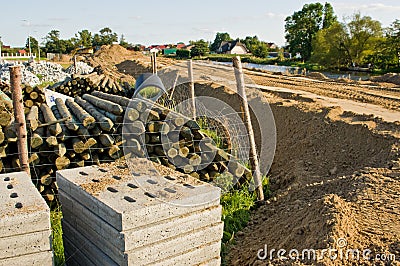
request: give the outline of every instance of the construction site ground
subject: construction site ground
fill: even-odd
[[[400,85],[367,81],[314,79],[304,76],[289,76],[246,70],[246,76],[255,82],[247,88],[249,101],[256,100],[270,105],[274,116],[277,134],[275,157],[269,173],[271,194],[266,203],[252,212],[251,220],[245,229],[235,234],[234,243],[226,257],[228,265],[400,265],[400,93]],[[101,65],[131,82],[141,73],[149,71],[150,58],[140,53],[111,51],[110,47],[90,59],[92,66]],[[296,259],[282,259],[278,259],[276,253],[279,249],[292,250],[314,249],[319,253],[328,248],[342,250],[357,249],[361,252],[360,259],[344,256],[331,259],[327,254],[316,260]],[[212,95],[234,106],[239,104],[238,99],[222,87],[210,86],[201,93]],[[227,67],[211,65],[215,70],[204,76],[204,81],[217,82],[224,78]],[[275,250],[274,257],[258,258],[258,251],[267,247]],[[159,68],[175,64],[171,59],[161,59]],[[366,249],[371,250],[367,260],[362,253]]]

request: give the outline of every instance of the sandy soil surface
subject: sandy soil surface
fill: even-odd
[[[244,230],[235,234],[235,245],[231,248],[227,258],[229,265],[400,265],[400,121],[400,87],[392,83],[339,81],[278,75],[249,71],[245,72],[258,86],[251,85],[248,89],[249,101],[260,101],[264,104],[269,104],[274,114],[277,133],[277,145],[274,160],[269,174],[272,194],[265,204],[253,211],[250,223]],[[196,85],[196,94],[217,97],[237,109],[239,98],[225,87],[216,84],[223,81],[234,86],[232,70],[225,67],[212,66],[212,70],[196,78],[204,83]],[[118,71],[134,78],[149,67],[149,59],[139,57],[132,60],[128,54],[116,60],[112,59]],[[287,256],[293,248],[301,254],[305,249],[315,249],[318,259],[297,257],[294,261]],[[278,249],[285,249],[286,260],[277,259]],[[360,259],[354,258],[348,249],[360,251]],[[259,251],[268,247],[266,259]],[[328,249],[337,249],[337,252],[326,254]],[[202,68],[196,64],[195,73]],[[269,252],[275,250],[271,258]]]

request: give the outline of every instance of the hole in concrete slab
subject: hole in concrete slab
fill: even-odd
[[[108,170],[101,168],[98,169],[98,170],[104,173],[107,172],[108,172]]]
[[[88,174],[86,172],[80,171],[79,174],[82,175],[87,176]]]
[[[154,172],[157,173],[157,170],[155,169],[149,169],[150,172]]]
[[[140,173],[137,173],[132,171],[132,175],[136,176],[140,176]]]
[[[156,181],[149,179],[146,181],[151,184],[157,184],[157,181]]]
[[[13,185],[12,184],[8,184],[7,187],[7,189],[12,189],[13,187]]]
[[[113,175],[112,177],[117,180],[121,180],[121,177],[116,175]]]
[[[189,184],[185,184],[187,183],[183,184],[183,186],[188,187],[186,188],[194,189],[195,187]]]
[[[16,206],[14,207],[19,209],[23,207],[22,203],[18,202],[14,205]]]
[[[146,192],[143,194],[151,198],[155,198],[157,197],[153,194],[148,192]]]
[[[136,202],[136,200],[128,196],[124,196],[124,199],[129,202],[134,203],[132,202]]]
[[[16,193],[11,193],[10,196],[12,198],[17,198],[18,196],[18,194]]]
[[[177,192],[173,189],[168,188],[164,188],[164,190],[170,193],[175,193]]]
[[[166,179],[171,180],[171,181],[176,180],[176,179],[170,176],[167,175],[163,177]]]
[[[92,182],[99,183],[101,181],[98,179],[92,179]]]
[[[6,177],[5,176],[4,181],[10,181],[10,177]]]
[[[138,188],[139,187],[131,183],[128,183],[127,186],[134,189]]]
[[[107,190],[113,193],[119,192],[118,191],[118,190],[112,187],[107,187]]]
[[[128,166],[124,166],[118,165],[117,168],[122,169],[126,169],[127,167]]]

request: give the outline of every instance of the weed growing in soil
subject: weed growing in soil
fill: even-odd
[[[63,265],[64,265],[65,261],[64,250],[62,235],[62,227],[61,222],[62,216],[61,207],[58,203],[56,207],[51,208],[50,216],[52,233],[52,244],[54,255],[54,262],[56,266]]]

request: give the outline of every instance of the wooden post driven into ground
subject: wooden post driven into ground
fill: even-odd
[[[156,56],[157,52],[153,51],[153,53],[151,50],[151,56],[152,72],[153,74],[157,74],[157,63],[156,59],[157,61]]]
[[[27,172],[30,176],[30,172],[28,160],[27,135],[26,125],[24,111],[24,107],[22,95],[21,82],[21,71],[20,66],[14,66],[10,68],[10,79],[13,105],[15,121],[15,125],[17,133],[18,141],[18,147],[19,159],[21,167],[21,170]]]
[[[194,119],[196,118],[196,114],[195,97],[194,79],[193,74],[193,65],[192,60],[189,60],[188,63],[188,71],[190,90],[191,103],[192,113],[192,117],[190,118]]]
[[[244,117],[244,121],[249,135],[250,149],[250,161],[251,167],[253,171],[253,176],[255,188],[257,195],[258,200],[263,202],[264,198],[263,187],[262,182],[262,178],[259,165],[258,156],[256,148],[254,133],[251,121],[250,113],[246,94],[245,89],[245,84],[243,71],[241,61],[239,56],[233,57],[233,65],[235,73],[238,94],[242,97],[243,103]]]

